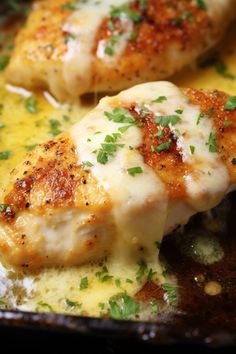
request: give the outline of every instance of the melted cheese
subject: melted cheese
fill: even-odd
[[[68,40],[68,50],[64,57],[63,75],[68,92],[73,96],[78,93],[77,86],[79,81],[83,81],[82,86],[84,87],[84,91],[89,90],[92,78],[92,71],[93,55],[92,51],[95,44],[95,39],[97,31],[103,20],[109,13],[112,6],[124,5],[124,0],[104,0],[100,2],[93,0],[89,0],[84,3],[77,1],[77,10],[73,11],[73,14],[68,18],[63,27],[63,31],[73,36],[71,40]],[[106,60],[111,61],[117,60],[117,57],[121,55],[126,46],[127,39],[132,31],[132,22],[122,15],[122,22],[127,33],[121,37],[115,55],[111,57],[105,55],[105,42],[100,43],[97,54],[99,58],[106,58]],[[128,3],[132,1],[126,1],[125,3]]]
[[[106,303],[111,295],[125,290],[132,296],[141,286],[135,282],[131,285],[125,282],[126,278],[135,279],[135,274],[138,268],[136,265],[119,265],[115,270],[108,264],[109,271],[117,277],[124,279],[121,289],[117,288],[114,282],[104,283],[93,281],[95,272],[100,269],[96,266],[86,266],[64,269],[46,269],[38,275],[33,275],[34,283],[33,292],[29,296],[19,295],[19,286],[28,289],[28,284],[18,284],[14,306],[30,311],[37,309],[42,312],[48,309],[38,308],[38,302],[49,303],[55,312],[79,314],[83,313],[90,316],[100,316],[99,302]],[[0,187],[8,179],[9,171],[21,161],[25,153],[25,146],[48,140],[49,122],[51,118],[58,119],[62,124],[61,129],[66,129],[77,121],[93,108],[94,104],[88,105],[79,104],[74,107],[67,109],[61,107],[56,109],[49,104],[40,93],[36,95],[38,101],[39,113],[35,115],[30,114],[25,108],[23,99],[18,95],[7,92],[4,88],[5,82],[0,74],[0,97],[4,107],[0,112],[0,121],[6,125],[0,131],[0,151],[11,150],[12,154],[11,159],[4,161],[0,161]],[[217,88],[236,96],[236,80],[229,80],[218,74],[212,66],[196,70],[188,69],[175,76],[172,80],[179,86],[209,89]],[[236,27],[233,27],[226,38],[219,56],[228,68],[229,72],[236,76],[236,51],[232,52],[236,46]],[[0,298],[10,299],[12,294],[12,287],[19,275],[14,273],[13,280],[9,281],[12,269],[8,272],[0,266]],[[80,279],[85,276],[89,278],[89,288],[83,291],[78,290]],[[65,298],[82,303],[82,308],[69,308],[65,306]],[[170,224],[173,224],[178,211],[180,210],[178,205],[177,209],[172,209]],[[70,121],[66,124],[61,117],[66,114],[70,116]]]
[[[168,82],[140,84],[112,98],[103,98],[97,108],[70,130],[78,151],[79,164],[89,161],[92,165],[91,172],[98,182],[109,193],[113,207],[113,212],[117,232],[114,244],[115,255],[121,254],[123,258],[129,257],[131,261],[143,257],[152,259],[156,257],[155,241],[161,241],[165,231],[173,228],[175,224],[166,226],[167,216],[173,207],[176,211],[176,206],[167,200],[167,192],[165,186],[160,179],[144,162],[143,156],[136,149],[143,144],[141,130],[135,126],[130,127],[125,133],[120,135],[118,143],[123,145],[105,165],[97,163],[97,157],[94,151],[99,151],[107,136],[119,132],[118,127],[128,126],[127,124],[113,122],[106,117],[105,112],[111,112],[113,107],[135,103],[137,107],[144,105],[157,116],[162,115],[173,115],[177,109],[183,110],[181,121],[174,126],[169,125],[172,130],[176,129],[180,130],[179,146],[183,154],[183,158],[191,167],[192,172],[185,176],[186,186],[188,196],[187,205],[181,212],[185,214],[181,218],[185,221],[196,211],[206,210],[216,205],[228,189],[229,179],[227,169],[221,161],[218,153],[209,152],[209,148],[206,144],[214,128],[211,120],[206,117],[204,124],[196,124],[198,118],[201,113],[200,107],[191,104],[178,87]],[[138,166],[144,172],[134,177],[129,175],[127,169]],[[153,102],[158,96],[165,96],[166,100],[158,104]],[[190,145],[195,146],[196,153],[191,156]],[[174,221],[169,216],[168,222]],[[129,150],[131,145],[134,150]]]
[[[135,256],[135,258],[146,257],[156,258],[156,252],[155,241],[161,241],[163,235],[166,216],[167,204],[166,194],[164,185],[151,169],[144,163],[143,158],[135,149],[142,144],[142,136],[138,127],[130,127],[127,132],[123,134],[120,143],[124,145],[106,165],[99,164],[96,160],[96,155],[92,152],[99,149],[104,140],[106,135],[111,135],[118,132],[118,128],[128,124],[118,124],[108,120],[104,115],[104,111],[112,111],[107,97],[100,102],[99,106],[74,127],[71,129],[71,133],[78,150],[79,164],[89,160],[93,165],[91,171],[98,182],[109,194],[113,204],[113,214],[115,219],[117,232],[117,241],[114,254],[120,254],[125,259],[127,255],[130,261]],[[131,168],[138,166],[142,168],[143,173],[134,177],[128,174],[127,169]],[[133,146],[133,150],[129,150],[129,146]],[[144,247],[144,251],[139,250]],[[97,135],[96,132],[102,132]]]

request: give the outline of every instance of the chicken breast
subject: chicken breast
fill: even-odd
[[[11,264],[35,269],[42,266],[71,265],[79,265],[86,262],[99,260],[110,254],[127,261],[148,260],[156,259],[156,243],[180,224],[185,224],[193,214],[210,209],[218,204],[227,192],[233,189],[236,181],[236,140],[233,132],[236,127],[236,99],[218,91],[204,92],[191,89],[180,89],[168,82],[155,82],[136,86],[123,92],[116,96],[103,98],[95,109],[67,132],[57,138],[42,145],[26,157],[25,161],[12,171],[9,182],[4,191],[4,200],[1,206],[0,221],[0,252]]]
[[[7,81],[13,85],[22,86],[31,89],[39,88],[49,90],[57,98],[61,100],[77,97],[87,92],[112,91],[117,91],[141,82],[157,80],[168,77],[188,64],[192,64],[199,56],[207,51],[219,41],[232,18],[236,16],[236,4],[234,0],[190,0],[184,1],[168,0],[108,0],[98,1],[94,0],[80,1],[56,0],[42,0],[36,2],[26,24],[17,37],[15,49],[6,73]]]

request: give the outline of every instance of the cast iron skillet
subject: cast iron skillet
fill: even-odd
[[[16,311],[0,311],[0,339],[17,337],[23,339],[30,335],[31,339],[34,333],[46,333],[51,336],[56,336],[57,340],[64,335],[73,335],[75,339],[87,338],[86,341],[97,343],[101,340],[124,342],[127,350],[127,343],[138,343],[139,349],[144,343],[154,348],[174,344],[196,344],[216,347],[233,346],[236,350],[236,258],[235,254],[236,246],[236,239],[235,235],[236,229],[236,193],[232,193],[226,202],[228,208],[216,209],[216,217],[221,215],[222,210],[229,210],[222,215],[227,221],[224,232],[217,235],[226,255],[221,261],[210,266],[200,265],[181,253],[176,242],[176,234],[166,237],[161,247],[161,253],[167,261],[172,271],[178,280],[181,299],[178,311],[169,322],[160,317],[156,322],[115,321],[110,319],[100,319],[60,315],[49,313],[41,314]],[[201,286],[193,280],[199,274],[203,275],[206,282],[213,279],[220,282],[223,290],[220,296],[210,297],[205,294]],[[194,217],[187,227],[187,231],[196,230],[204,230],[202,214]],[[0,3],[0,11],[9,11],[8,0]],[[155,290],[149,283],[146,289],[150,296],[155,296]]]

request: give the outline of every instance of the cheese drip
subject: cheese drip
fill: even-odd
[[[113,110],[111,105],[113,99],[105,98],[100,103],[97,108],[88,115],[84,119],[71,129],[71,134],[78,149],[79,165],[88,160],[92,165],[91,172],[98,182],[108,193],[112,201],[113,209],[113,214],[116,225],[116,235],[114,235],[114,252],[118,259],[121,257],[132,261],[132,258],[140,258],[144,257],[152,262],[156,256],[156,249],[155,242],[162,240],[166,218],[167,204],[167,197],[164,184],[162,182],[149,166],[145,164],[143,158],[135,148],[139,147],[142,142],[142,134],[138,127],[132,126],[122,135],[120,143],[124,146],[118,150],[108,163],[104,165],[97,162],[94,152],[100,148],[106,136],[118,132],[118,128],[128,124],[111,122],[105,117],[104,112]],[[127,169],[139,166],[143,171],[141,174],[134,176],[129,175]]]
[[[79,1],[74,5],[76,9],[63,25],[63,30],[71,36],[67,42],[68,49],[64,57],[63,75],[68,92],[73,96],[78,93],[78,81],[80,81],[80,86],[82,86],[84,91],[89,90],[92,79],[92,71],[93,55],[92,51],[95,43],[95,38],[100,25],[105,17],[109,15],[110,10],[112,7],[117,7],[123,4],[128,4],[132,1],[116,0],[103,0],[100,2],[93,0],[89,0],[83,3]],[[109,62],[110,60],[113,64],[124,50],[126,45],[127,40],[133,28],[132,22],[125,15],[121,15],[121,20],[126,30],[125,35],[121,36],[118,44],[117,49],[112,57],[106,56],[105,51],[105,43],[103,40],[99,45],[97,54],[99,58],[104,58]]]
[[[116,97],[102,99],[98,107],[94,110],[84,119],[71,129],[71,134],[77,147],[79,163],[89,162],[91,166],[91,172],[98,182],[109,193],[113,207],[113,214],[116,225],[116,235],[114,235],[114,250],[116,255],[120,253],[127,258],[144,256],[154,259],[156,252],[154,247],[155,241],[161,241],[164,234],[168,232],[176,226],[176,221],[180,223],[186,223],[191,215],[198,211],[209,209],[216,205],[227,191],[229,180],[227,169],[222,163],[218,154],[210,152],[207,143],[210,133],[214,131],[213,122],[206,116],[204,124],[196,124],[198,118],[201,113],[199,106],[193,105],[175,85],[167,82],[158,82],[139,85],[122,92]],[[114,107],[126,106],[134,103],[138,106],[144,105],[156,115],[172,115],[178,109],[183,111],[180,122],[174,126],[170,125],[171,130],[178,129],[180,133],[178,145],[182,152],[184,162],[191,165],[189,175],[183,176],[186,186],[188,200],[179,202],[172,201],[168,203],[165,185],[149,166],[145,164],[144,159],[136,149],[142,144],[142,134],[140,128],[134,125],[121,135],[118,142],[121,146],[109,160],[106,164],[102,164],[97,161],[97,153],[105,140],[106,136],[119,132],[118,128],[128,124],[114,122],[106,117],[105,112],[111,112]],[[143,172],[134,176],[129,176],[128,169],[139,166]],[[161,103],[152,102],[159,96],[165,96],[166,100]],[[190,145],[195,146],[195,154],[191,155]],[[181,207],[183,216],[181,220],[177,210]]]
[[[177,131],[179,136],[177,142],[178,146],[182,153],[183,161],[191,166],[190,173],[184,176],[188,197],[187,201],[192,208],[198,212],[207,210],[217,205],[227,191],[229,184],[229,177],[227,169],[223,163],[218,153],[210,152],[208,143],[210,134],[214,133],[214,125],[212,120],[204,114],[200,120],[201,111],[199,106],[191,104],[188,99],[178,87],[171,83],[167,82],[156,82],[136,86],[133,88],[122,92],[119,96],[124,103],[130,103],[129,96],[132,96],[133,101],[140,105],[144,102],[147,108],[157,116],[178,114],[181,119],[175,126],[168,125],[173,132]],[[163,102],[153,103],[152,101],[161,96],[167,97]],[[175,112],[179,110],[184,111],[180,114]],[[191,146],[194,147],[194,153],[191,152]]]

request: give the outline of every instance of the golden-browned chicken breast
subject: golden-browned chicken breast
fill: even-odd
[[[236,140],[234,134],[236,123],[236,97],[229,97],[224,93],[216,91],[206,93],[190,89],[180,89],[168,82],[159,82],[139,85],[122,92],[116,96],[103,98],[97,107],[67,133],[63,134],[56,139],[42,145],[26,157],[25,161],[12,171],[9,183],[5,190],[0,216],[0,251],[7,260],[14,265],[35,268],[42,266],[61,265],[75,265],[100,259],[109,254],[126,259],[151,259],[156,256],[156,243],[161,241],[164,234],[168,233],[180,224],[185,224],[193,213],[207,210],[217,205],[228,191],[234,188],[236,180]]]
[[[236,16],[236,5],[235,0],[188,0],[184,1],[168,0],[104,0],[100,1],[92,0],[83,1],[53,0],[43,0],[35,3],[26,25],[20,32],[16,41],[16,46],[9,66],[6,73],[7,80],[12,84],[23,86],[29,89],[40,88],[49,89],[55,97],[61,100],[71,97],[76,97],[87,92],[112,91],[120,90],[141,82],[157,80],[167,77],[188,64],[192,64],[198,56],[205,52],[219,41],[231,19]]]

